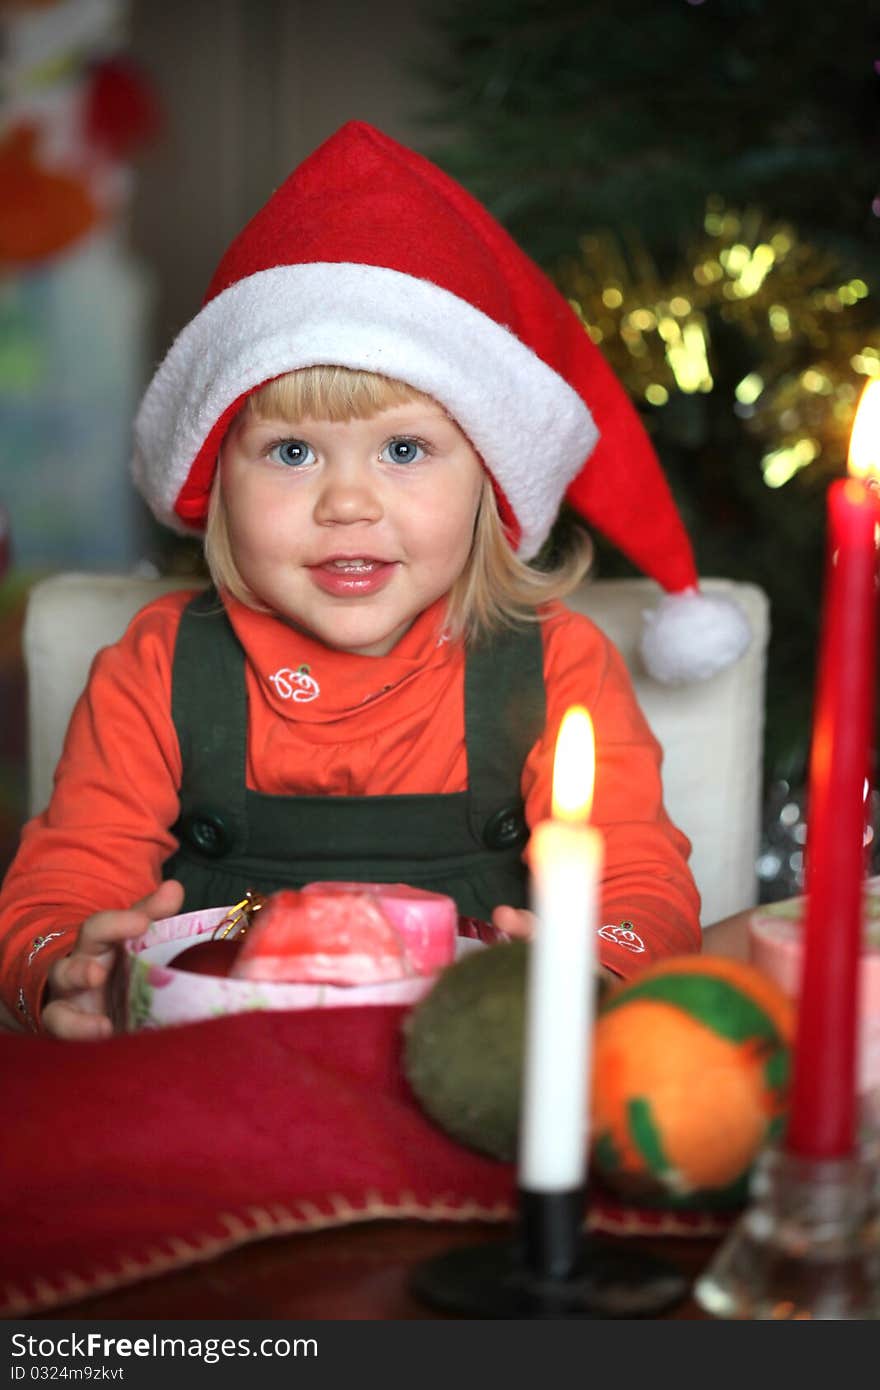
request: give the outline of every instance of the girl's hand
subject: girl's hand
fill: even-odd
[[[505,933],[512,938],[529,939],[534,935],[537,919],[530,911],[504,906],[494,908],[492,915],[492,924],[497,930]],[[604,983],[620,983],[620,977],[603,966],[597,966],[596,973]]]
[[[42,1012],[43,1027],[48,1034],[61,1039],[86,1040],[109,1037],[113,1030],[108,1011],[108,986],[112,969],[120,943],[143,934],[152,921],[177,914],[182,906],[184,891],[178,880],[163,881],[153,892],[128,909],[97,912],[83,923],[72,952],[51,965],[48,977],[47,1003]]]
[[[492,915],[492,925],[499,931],[515,939],[530,939],[534,933],[536,922],[534,914],[529,911],[505,906],[499,906],[494,909]]]

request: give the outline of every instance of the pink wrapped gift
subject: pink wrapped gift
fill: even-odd
[[[331,882],[316,882],[304,885],[303,894],[318,894],[330,899],[339,895],[365,895],[372,900],[398,934],[413,969],[418,973],[430,973],[450,963],[455,958],[455,946],[459,925],[456,905],[451,897],[402,884],[386,884]]]
[[[751,958],[755,965],[778,983],[791,998],[796,1000],[800,982],[804,897],[798,897],[758,908],[752,913],[749,924]],[[866,939],[860,974],[860,1037],[859,1090],[864,1093],[880,1085],[880,876],[865,881]]]
[[[174,967],[174,960],[186,947],[211,940],[214,929],[229,913],[229,906],[185,914],[152,923],[145,935],[125,944],[121,985],[115,1007],[118,1026],[128,1030],[158,1028],[253,1010],[290,1010],[387,1005],[413,1005],[426,994],[434,982],[435,972],[361,986],[318,983],[278,983],[273,981],[236,979],[228,976],[200,974]],[[479,940],[457,938],[454,949],[457,957],[483,947]]]
[[[451,897],[398,884],[314,882],[299,891],[283,890],[272,895],[250,925],[230,974],[241,979],[316,981],[344,985],[365,985],[431,973],[454,960],[458,911]]]

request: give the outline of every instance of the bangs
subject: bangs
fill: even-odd
[[[342,424],[352,419],[368,419],[390,407],[420,400],[433,400],[405,383],[382,375],[334,365],[319,365],[290,372],[267,383],[249,396],[245,408],[257,418],[273,417],[283,419],[320,419]]]

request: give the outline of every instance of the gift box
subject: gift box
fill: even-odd
[[[282,983],[195,973],[174,967],[174,960],[188,946],[211,941],[215,931],[233,910],[229,905],[174,916],[154,922],[144,935],[126,943],[119,981],[115,984],[113,1010],[117,1027],[130,1031],[188,1023],[249,1011],[357,1007],[368,1005],[411,1006],[427,994],[437,974],[433,972],[368,985],[346,986],[317,983]],[[457,957],[482,946],[482,941],[460,936],[456,944]]]

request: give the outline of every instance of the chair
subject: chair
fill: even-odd
[[[636,651],[643,609],[652,605],[659,591],[653,581],[635,579],[587,582],[568,601],[570,607],[591,617],[617,644],[633,676],[635,688],[650,725],[664,749],[664,793],[670,815],[692,841],[692,868],[703,899],[702,921],[705,925],[755,904],[757,897],[756,859],[760,824],[765,658],[768,635],[768,602],[756,586],[723,580],[703,580],[705,590],[735,596],[748,613],[754,636],[750,649],[736,665],[708,681],[685,687],[663,687],[641,672]],[[46,805],[69,717],[97,649],[118,639],[136,610],[164,592],[187,586],[187,580],[67,573],[41,580],[30,592],[24,631],[24,652],[29,688],[30,808],[34,814]]]
[[[701,920],[704,926],[756,904],[758,889],[756,862],[760,842],[766,650],[769,634],[769,604],[765,593],[755,585],[719,579],[701,579],[702,590],[735,598],[747,614],[753,634],[751,645],[741,660],[709,680],[676,687],[661,685],[642,670],[637,651],[643,610],[652,607],[661,591],[652,580],[630,579],[588,582],[567,600],[569,606],[591,618],[615,642],[628,666],[639,702],[664,752],[663,771],[664,799],[671,818],[692,841],[691,867],[702,898]]]

